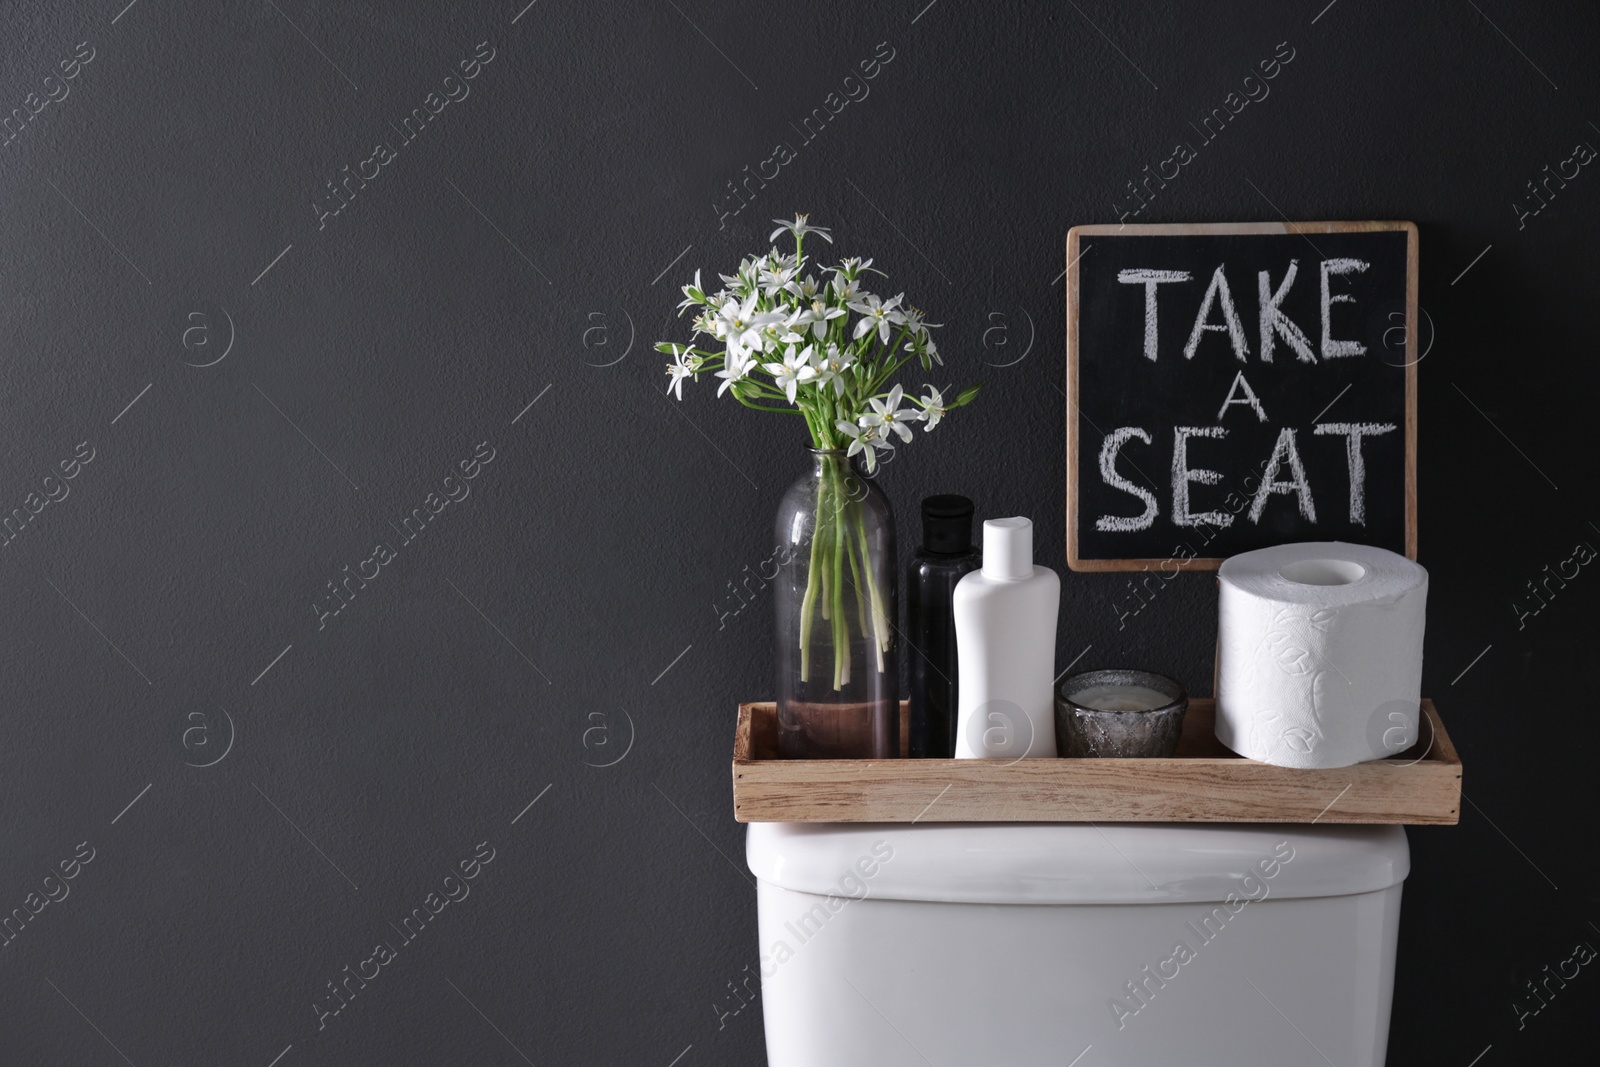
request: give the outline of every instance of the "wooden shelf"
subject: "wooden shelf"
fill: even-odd
[[[785,760],[776,758],[776,704],[766,701],[739,706],[733,758],[734,815],[739,822],[1199,822],[1452,825],[1458,823],[1462,765],[1431,700],[1422,700],[1423,721],[1419,743],[1402,755],[1338,769],[1317,770],[1282,768],[1239,757],[1218,743],[1213,733],[1214,701],[1191,699],[1176,755],[1157,759],[893,760]]]

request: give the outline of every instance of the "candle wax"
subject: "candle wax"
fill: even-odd
[[[1097,710],[1123,712],[1154,710],[1172,703],[1174,699],[1161,692],[1145,686],[1101,684],[1086,687],[1069,697],[1074,703]]]

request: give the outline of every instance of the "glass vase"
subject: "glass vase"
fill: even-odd
[[[877,484],[858,471],[843,451],[812,449],[809,453],[809,469],[785,494],[775,523],[782,567],[775,581],[777,660],[778,749],[781,758],[899,758],[900,739],[896,621],[897,616],[894,520],[889,502]]]

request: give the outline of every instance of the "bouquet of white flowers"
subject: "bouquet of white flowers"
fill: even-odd
[[[880,274],[871,259],[847,258],[830,269],[832,278],[820,282],[808,272],[802,244],[809,233],[832,244],[832,234],[798,213],[793,221],[778,220],[770,240],[787,230],[795,236],[795,253],[785,256],[774,247],[767,255],[742,260],[735,275],[719,275],[726,288],[707,295],[698,270],[678,309],[701,308],[693,323],[695,337],[706,336],[723,345],[721,352],[664,341],[654,347],[671,356],[668,391],[682,399],[682,380],[710,371],[723,380],[717,395],[729,392],[748,408],[805,415],[814,447],[827,450],[846,448],[851,457],[863,452],[869,473],[876,469],[877,453],[913,439],[910,424],[920,422],[931,432],[947,412],[972,402],[980,386],[968,387],[949,400],[931,383],[909,408],[902,386],[890,383],[903,366],[915,358],[926,372],[942,362],[923,312],[904,304],[904,293],[885,300],[861,287],[864,274]],[[762,401],[787,401],[792,407],[775,407]]]
[[[917,361],[925,372],[942,363],[923,312],[904,303],[904,293],[885,299],[862,288],[869,274],[883,275],[869,259],[847,258],[815,275],[802,247],[808,235],[832,244],[832,234],[799,214],[791,221],[780,220],[769,241],[788,231],[795,239],[793,255],[772,251],[742,261],[734,275],[720,275],[724,288],[708,295],[697,271],[678,310],[697,308],[691,344],[659,342],[655,349],[670,356],[668,390],[681,400],[684,379],[711,373],[722,381],[717,394],[729,393],[747,408],[803,415],[815,450],[863,456],[868,473],[875,471],[879,453],[912,441],[915,423],[931,432],[948,412],[972,402],[980,387],[970,385],[947,400],[944,390],[928,383],[919,396],[908,397],[894,378],[908,362]],[[798,631],[801,682],[808,680],[813,611],[833,627],[834,691],[850,681],[849,608],[845,577],[848,568],[859,614],[869,613],[879,672],[892,641],[892,610],[875,583],[860,512],[845,477],[835,473],[820,488]]]

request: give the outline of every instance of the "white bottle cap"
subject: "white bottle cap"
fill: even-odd
[[[1028,577],[1032,574],[1033,564],[1032,523],[1028,518],[1019,516],[984,521],[983,558],[982,572],[989,578],[1010,580]]]

